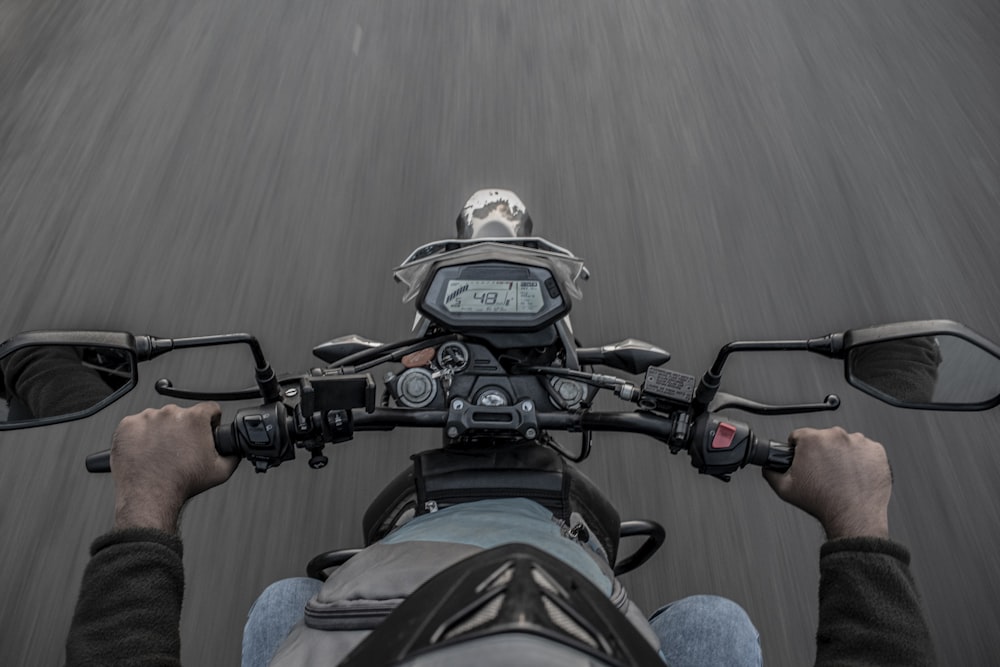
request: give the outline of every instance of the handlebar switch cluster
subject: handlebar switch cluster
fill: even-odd
[[[731,473],[743,467],[748,463],[755,439],[748,425],[712,415],[706,415],[696,421],[689,452],[691,456],[692,466],[696,467],[700,473],[711,475],[724,481],[729,481]]]
[[[241,409],[232,424],[232,429],[225,439],[229,441],[224,448],[251,461],[257,472],[264,472],[268,469],[294,457],[287,425],[287,409],[281,402],[262,405],[258,407]],[[221,440],[217,434],[216,440]]]
[[[272,428],[264,414],[247,414],[240,417],[240,425],[239,429],[248,443],[251,449],[269,449],[271,446],[271,437],[268,431]]]

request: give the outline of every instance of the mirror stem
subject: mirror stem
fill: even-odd
[[[153,359],[173,349],[173,340],[144,335],[138,335],[134,337],[137,357],[137,361],[141,362]]]
[[[280,387],[276,376],[263,354],[261,346],[255,337],[244,333],[170,339],[151,336],[136,336],[136,349],[139,361],[149,360],[173,349],[216,346],[237,343],[245,343],[250,347],[255,362],[256,380],[266,403],[278,402],[280,395]]]
[[[732,341],[721,348],[711,369],[704,374],[699,382],[693,402],[697,413],[704,412],[715,397],[719,389],[724,365],[730,354],[743,351],[786,351],[805,350],[831,357],[843,356],[843,334],[832,334],[819,338],[804,340],[764,341]]]
[[[807,349],[812,352],[832,358],[843,358],[845,354],[844,345],[844,333],[836,333],[817,338],[811,339],[807,341]]]

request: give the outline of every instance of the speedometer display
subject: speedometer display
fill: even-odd
[[[544,304],[540,282],[536,280],[449,280],[443,305],[448,312],[455,313],[517,313],[536,314],[541,310]]]
[[[459,332],[536,332],[569,313],[570,304],[564,297],[552,272],[545,267],[493,261],[439,267],[422,292],[417,307],[421,313],[447,330]]]

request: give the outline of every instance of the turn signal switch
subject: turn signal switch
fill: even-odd
[[[252,462],[256,472],[263,472],[295,457],[288,431],[288,418],[287,409],[284,404],[277,402],[253,408],[246,408],[239,410],[233,422],[216,427],[214,432],[216,448],[220,455],[245,457]]]

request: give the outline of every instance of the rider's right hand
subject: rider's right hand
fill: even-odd
[[[859,433],[849,434],[840,427],[822,430],[805,428],[794,431],[788,438],[794,449],[793,463],[787,472],[781,473],[764,470],[764,476],[775,491],[782,499],[814,516],[822,523],[828,539],[851,537],[888,537],[887,508],[891,493],[892,479],[887,457],[883,446]]]

